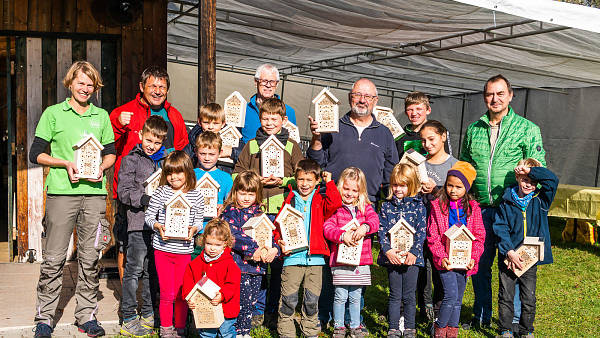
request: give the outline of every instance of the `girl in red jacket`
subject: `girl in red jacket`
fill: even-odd
[[[335,330],[333,337],[343,338],[346,333],[344,316],[347,301],[349,301],[350,327],[353,337],[363,337],[364,334],[360,327],[361,294],[364,286],[371,284],[370,266],[373,262],[371,247],[371,235],[378,232],[380,219],[370,204],[367,192],[365,175],[359,168],[349,167],[342,172],[338,181],[338,189],[342,197],[342,205],[331,218],[324,223],[324,234],[326,239],[330,241],[330,247],[331,251],[330,262],[335,290],[333,309]],[[349,246],[357,246],[361,238],[363,241],[360,262],[358,266],[343,265],[337,263],[338,251],[338,245],[342,243]],[[340,229],[355,218],[361,226],[350,230]]]
[[[183,295],[188,295],[196,283],[205,276],[215,283],[220,287],[219,293],[210,301],[213,306],[222,303],[225,320],[218,329],[197,329],[200,337],[210,338],[220,336],[226,338],[232,338],[236,337],[235,322],[240,310],[240,285],[241,273],[231,254],[231,248],[233,244],[233,237],[228,223],[220,219],[213,219],[207,223],[201,238],[201,244],[204,248],[200,255],[187,266],[184,276]],[[188,307],[193,310],[195,305],[192,301],[188,301]]]
[[[483,251],[485,236],[485,231],[482,220],[481,211],[479,205],[468,192],[476,176],[476,172],[472,165],[466,162],[459,161],[448,171],[444,189],[440,189],[437,199],[431,202],[431,210],[428,222],[427,235],[427,243],[432,253],[434,266],[440,271],[440,277],[444,291],[444,295],[437,319],[434,324],[434,337],[458,337],[458,327],[463,295],[465,290],[467,277],[476,273],[480,257]],[[446,249],[447,238],[444,233],[454,225],[458,226],[465,225],[475,238],[472,242],[471,258],[466,270],[450,269],[450,263]]]

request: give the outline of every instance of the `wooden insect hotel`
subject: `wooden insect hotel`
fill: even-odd
[[[225,125],[220,131],[219,133],[222,140],[222,149],[230,153],[232,149],[238,147],[241,139],[242,135],[239,130],[235,127],[230,125]],[[221,162],[233,163],[232,159],[228,157],[222,157],[218,159]]]
[[[389,129],[393,135],[394,139],[398,139],[400,137],[405,134],[404,130],[394,115],[392,109],[390,108],[379,106],[374,106],[373,113],[378,121]]]
[[[240,93],[235,91],[225,99],[224,106],[225,120],[227,125],[230,125],[236,127],[244,127],[245,121],[246,107],[247,103]]]
[[[171,238],[184,239],[188,237],[188,230],[191,206],[189,202],[181,192],[178,192],[170,199],[165,203],[166,212],[165,221],[165,236]]]
[[[149,196],[153,196],[151,195],[157,190],[160,185],[160,179],[162,171],[162,169],[160,168],[152,174],[143,184],[143,185],[145,189],[145,194]]]
[[[261,169],[261,173],[262,177],[268,177],[272,175],[275,177],[284,177],[284,156],[285,146],[272,134],[260,147]]]
[[[186,301],[192,301],[196,307],[192,310],[196,328],[200,329],[205,328],[219,328],[225,320],[221,302],[215,306],[210,303],[210,300],[215,298],[220,289],[218,285],[205,276],[199,280],[185,298]]]
[[[78,143],[73,146],[74,151],[74,159],[78,172],[76,175],[77,178],[88,179],[94,179],[98,178],[99,174],[100,165],[102,162],[101,152],[104,148],[100,142],[92,133],[83,137]]]
[[[514,272],[517,277],[520,277],[533,266],[539,261],[544,260],[544,242],[537,237],[525,237],[523,242],[516,250],[517,255],[521,258],[521,262],[522,268],[520,269],[515,268],[513,272]],[[509,261],[505,258],[504,262],[507,266]]]
[[[308,242],[304,224],[304,219],[302,213],[288,204],[285,204],[276,217],[275,221],[279,226],[282,238],[285,243],[285,248],[293,252],[300,251],[308,248]]]
[[[408,149],[404,154],[402,158],[399,163],[405,163],[414,165],[416,168],[418,178],[421,183],[427,182],[428,178],[427,171],[425,164],[426,158],[418,152],[413,149]]]
[[[251,218],[241,227],[245,234],[253,238],[257,243],[260,249],[272,248],[273,236],[273,230],[275,230],[275,227],[266,214],[262,214]]]
[[[360,260],[362,251],[363,241],[365,239],[360,239],[357,246],[348,246],[343,243],[338,244],[338,249],[336,263],[356,266],[360,265]],[[357,229],[361,224],[355,219],[353,219],[340,229],[347,231],[353,231]]]
[[[318,124],[316,132],[323,133],[331,133],[339,131],[339,101],[327,88],[323,88],[319,94],[311,101],[314,104],[315,120]]]
[[[448,254],[448,259],[450,262],[449,269],[466,269],[471,260],[472,242],[476,237],[469,231],[465,225],[458,226],[454,225],[443,234],[447,237],[446,244],[446,251]]]
[[[414,235],[416,231],[403,217],[388,231],[390,237],[391,247],[398,250],[402,253],[408,252],[412,248],[414,241]],[[400,260],[403,264],[406,256],[400,256]]]
[[[300,133],[298,127],[294,124],[288,120],[287,120],[283,123],[282,127],[286,129],[289,133],[289,138],[295,141],[296,143],[300,143],[301,139],[300,138]]]
[[[218,195],[220,187],[219,183],[207,172],[197,181],[196,188],[199,192],[204,198],[204,203],[203,216],[206,218],[213,218],[217,217],[218,213],[217,211],[218,207]]]

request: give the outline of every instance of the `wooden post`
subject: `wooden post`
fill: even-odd
[[[24,261],[28,248],[28,182],[27,178],[28,174],[27,143],[27,85],[26,68],[27,64],[26,45],[26,38],[20,37],[16,39],[16,101],[16,148],[17,170],[17,192],[16,196],[17,216],[17,254],[16,261]]]
[[[198,105],[201,106],[207,103],[215,102],[216,98],[216,0],[199,0],[198,44]]]

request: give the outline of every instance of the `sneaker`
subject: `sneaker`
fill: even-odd
[[[338,327],[340,328],[335,328],[333,334],[332,338],[345,338],[346,336],[346,328],[344,327]]]
[[[405,329],[403,333],[403,337],[406,338],[416,338],[416,329]]]
[[[35,328],[34,338],[51,338],[52,336],[53,328],[47,324],[43,323],[38,323]]]
[[[105,334],[105,330],[98,324],[97,320],[92,320],[88,321],[82,325],[78,325],[78,330],[83,333],[86,333],[88,337],[95,337],[104,336]]]
[[[399,323],[399,331],[401,331],[403,333],[405,329],[405,324],[404,326],[405,319],[404,321],[404,316],[400,316]]]
[[[142,314],[139,319],[141,326],[142,326],[149,329],[153,331],[156,329],[155,324],[155,319],[153,314],[149,315],[150,316],[144,317]]]
[[[400,330],[394,329],[390,329],[387,334],[388,338],[401,338],[402,336],[402,332]]]
[[[351,329],[350,332],[350,337],[353,338],[363,338],[367,336],[369,334],[364,331],[360,328],[362,327],[358,327],[354,329]]]
[[[505,330],[506,331],[502,331],[501,335],[497,336],[497,338],[514,338],[513,333],[511,331]]]
[[[120,335],[131,337],[146,337],[154,332],[150,329],[143,326],[140,319],[136,317],[136,318],[124,323],[121,327],[120,331]]]
[[[173,326],[169,327],[165,327],[161,326],[160,329],[160,333],[159,333],[161,338],[179,338],[179,337],[176,330]]]

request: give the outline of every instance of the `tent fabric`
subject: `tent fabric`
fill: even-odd
[[[448,0],[376,1],[338,0],[286,1],[218,0],[217,5],[217,65],[250,70],[267,61],[276,64],[284,74],[294,75],[295,68],[286,67],[334,58],[348,57],[334,62],[359,62],[358,64],[306,72],[302,76],[337,80],[349,84],[362,76],[372,78],[378,87],[393,89],[401,93],[419,89],[431,95],[453,96],[481,91],[482,81],[501,72],[512,80],[515,87],[534,88],[574,88],[587,87],[600,84],[600,51],[596,48],[600,43],[600,10],[577,5],[560,3],[548,0],[468,0],[452,1]],[[423,54],[386,59],[372,63],[367,61],[386,56],[384,49],[469,31],[511,24],[520,23],[512,28],[512,34],[533,33],[541,29],[558,29],[565,25],[564,29],[494,42],[482,43]],[[195,63],[197,60],[197,18],[186,15],[173,20],[178,15],[172,12],[168,15],[168,59]],[[169,3],[169,11],[182,10],[196,16],[198,11],[190,5],[181,6],[174,0]],[[511,27],[491,31],[489,37],[503,37],[511,34]],[[422,45],[417,48],[405,47],[406,51],[426,50],[439,47],[438,42]],[[463,44],[483,39],[483,32],[463,37]],[[443,40],[442,46],[455,46],[461,42],[459,38]],[[197,3],[197,0],[185,0],[186,4]],[[561,13],[552,13],[559,7]],[[398,52],[388,51],[389,56]]]

